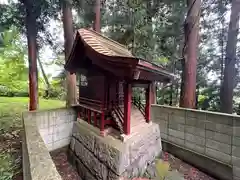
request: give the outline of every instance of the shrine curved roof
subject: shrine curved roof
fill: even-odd
[[[132,54],[127,48],[127,47],[105,36],[92,30],[82,29],[78,30],[78,31],[82,39],[97,52],[104,55],[108,56],[112,56],[125,57],[135,58]]]
[[[175,76],[171,73],[166,70],[162,67],[151,62],[134,56],[132,54],[127,48],[127,47],[97,32],[90,29],[86,29],[82,28],[77,31],[77,33],[72,50],[72,51],[68,60],[65,65],[65,68],[68,70],[71,65],[71,61],[77,61],[73,54],[76,52],[81,51],[79,45],[77,45],[80,40],[83,45],[82,48],[85,47],[85,50],[90,48],[91,52],[90,54],[97,54],[103,57],[102,59],[106,59],[106,61],[111,62],[117,64],[121,64],[123,63],[131,65],[131,67],[137,69],[141,69],[145,71],[151,71],[152,73],[161,75],[165,77],[170,80],[170,79],[174,79]]]

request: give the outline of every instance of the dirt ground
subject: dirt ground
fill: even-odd
[[[12,173],[13,175],[12,179],[15,180],[23,180],[22,165],[22,154],[21,141],[20,130],[18,129],[10,129],[8,133],[1,134],[0,137],[0,151],[2,155],[2,162],[0,163],[5,163],[6,165],[3,167],[7,169],[4,169],[5,172],[2,172],[1,172],[4,177],[8,179],[11,177],[5,173],[6,172],[8,171],[8,173]],[[6,163],[6,161],[8,161],[8,166]],[[11,161],[13,162],[9,162],[9,161]]]
[[[185,179],[188,180],[217,180],[206,174],[194,167],[186,163],[172,155],[166,152],[163,152],[163,160],[168,161],[168,162],[170,165],[171,170],[176,170],[182,174],[183,174]]]

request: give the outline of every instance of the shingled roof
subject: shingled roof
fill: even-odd
[[[78,30],[78,31],[82,39],[90,46],[96,51],[101,54],[108,56],[127,57],[129,57],[134,58],[134,57],[131,52],[127,49],[127,47],[107,37],[92,30],[82,29]]]
[[[143,68],[148,71],[152,71],[157,74],[160,74],[169,78],[171,79],[175,76],[173,74],[167,71],[162,67],[151,62],[136,57],[132,55],[132,54],[127,48],[127,47],[101,34],[89,29],[79,29],[76,36],[75,40],[70,57],[66,63],[65,68],[68,69],[68,64],[70,64],[73,58],[73,53],[80,50],[76,46],[76,45],[80,40],[84,45],[84,46],[89,48],[96,54],[98,54],[104,57],[109,61],[113,61],[117,63],[124,63],[122,62],[129,63],[127,62],[134,64],[140,68]]]

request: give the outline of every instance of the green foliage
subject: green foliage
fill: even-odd
[[[25,59],[24,61],[26,51],[25,47],[21,44],[20,37],[20,35],[16,27],[10,27],[12,28],[8,30],[0,33],[0,42],[1,40],[0,52],[0,96],[18,96],[22,95],[27,96],[28,92],[28,86],[27,82],[28,74],[27,68],[25,64]]]

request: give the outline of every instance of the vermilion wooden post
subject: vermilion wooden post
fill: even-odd
[[[123,126],[124,130],[124,132],[127,136],[128,135],[130,134],[130,126],[131,110],[131,102],[132,92],[132,88],[130,83],[126,83],[124,86],[124,128]]]
[[[91,110],[88,110],[88,123],[91,124]]]
[[[97,128],[97,112],[94,112],[94,123]]]
[[[104,135],[104,131],[105,121],[104,114],[104,110],[102,110],[100,124],[100,133],[103,137]]]
[[[145,95],[146,101],[145,110],[145,114],[146,122],[149,123],[150,121],[150,114],[151,100],[152,99],[151,94],[152,96],[151,91],[151,86],[150,83],[146,89]]]

